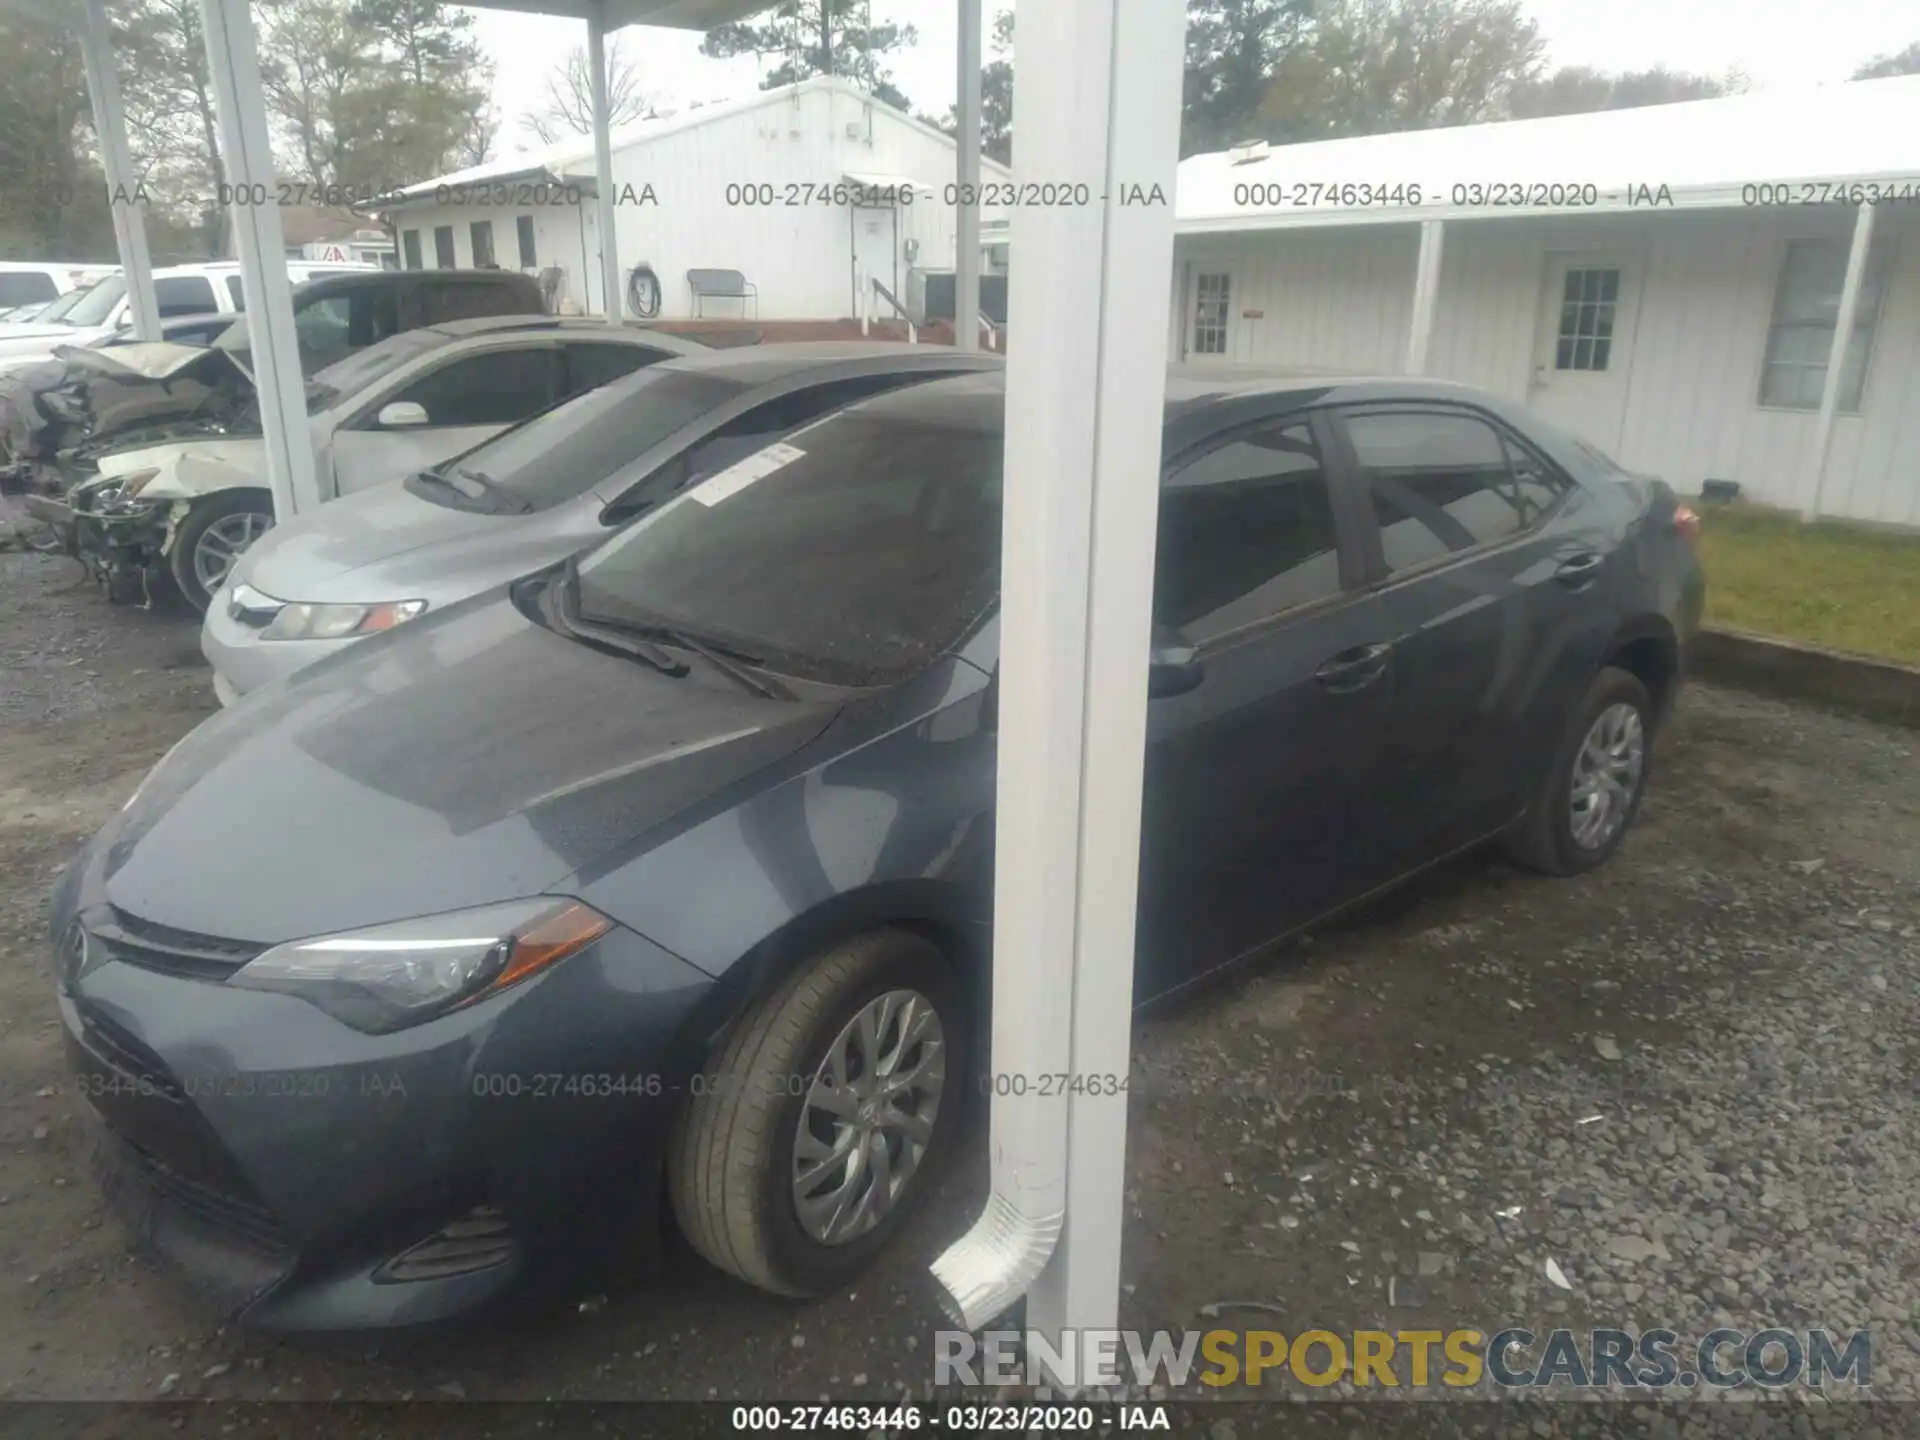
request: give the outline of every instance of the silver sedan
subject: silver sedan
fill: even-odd
[[[338,652],[357,641],[482,592],[583,550],[692,483],[752,457],[810,421],[862,399],[918,381],[1001,366],[1000,357],[931,346],[858,342],[806,342],[745,347],[662,362],[577,397],[430,470],[338,500],[272,529],[247,548],[208,607],[201,641],[223,704]]]

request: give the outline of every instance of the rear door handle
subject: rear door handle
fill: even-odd
[[[1604,562],[1603,557],[1593,553],[1581,553],[1564,561],[1555,572],[1555,580],[1566,588],[1579,589],[1592,582],[1597,576]]]
[[[1390,642],[1378,642],[1352,647],[1326,659],[1315,671],[1315,678],[1331,692],[1344,693],[1360,689],[1377,681],[1385,672],[1392,647]]]

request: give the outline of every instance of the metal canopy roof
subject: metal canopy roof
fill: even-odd
[[[599,14],[608,30],[637,25],[702,31],[745,18],[770,8],[772,0],[606,0],[603,6],[599,0],[466,0],[477,7],[587,19]]]
[[[1864,198],[1847,188],[1855,183],[1904,185],[1909,202],[1920,203],[1920,75],[1534,120],[1432,129],[1272,147],[1262,157],[1235,164],[1239,150],[1195,155],[1179,166],[1176,199],[1178,230],[1184,234],[1440,219],[1499,219],[1649,210],[1654,202],[1674,208],[1729,208],[1753,203],[1747,185],[1789,185],[1785,204],[1808,198],[1823,208]],[[1455,198],[1455,185],[1481,189]]]

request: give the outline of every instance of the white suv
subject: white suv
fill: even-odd
[[[55,346],[86,345],[132,325],[124,277],[116,271],[83,290],[68,291],[29,323],[0,327],[0,367],[15,368],[18,361],[36,362],[50,356]],[[161,268],[152,272],[160,318],[224,311],[244,311],[239,262],[211,262]],[[334,274],[380,269],[377,265],[291,260],[286,263],[289,276],[294,284]]]
[[[109,275],[118,274],[118,267],[80,262],[30,262],[0,261],[0,314],[31,306],[45,307],[70,291],[88,286]]]

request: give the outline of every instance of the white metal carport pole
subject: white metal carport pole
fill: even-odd
[[[982,0],[958,0],[958,64],[956,110],[956,185],[955,346],[966,351],[978,350],[980,341],[979,294],[980,254],[980,215],[978,201],[981,170],[982,52]]]
[[[1837,410],[1845,358],[1853,333],[1870,249],[1874,217],[1874,204],[1862,203],[1858,208],[1837,312],[1835,330],[1828,355],[1813,444],[1812,472],[1808,501],[1801,515],[1808,522],[1820,515],[1833,427]]]
[[[1061,1355],[1063,1387],[1090,1383],[1089,1346],[1063,1348],[1061,1331],[1111,1328],[1117,1320],[1127,1107],[1116,1079],[1128,1071],[1151,617],[1185,26],[1184,0],[1056,0],[1021,10],[1017,176],[1089,185],[1091,205],[1017,209],[1010,299],[1002,549],[990,1135],[994,1186],[983,1218],[933,1265],[951,1317],[970,1330],[991,1321],[1029,1289],[1028,1322]],[[1165,204],[1137,203],[1159,185]],[[1088,1084],[1061,1086],[1063,1072]]]
[[[275,203],[276,177],[248,0],[199,0],[220,140],[234,199],[229,208],[241,269],[251,367],[261,412],[269,482],[277,520],[321,504],[295,328],[281,216]]]
[[[136,197],[139,188],[131,165],[109,21],[103,0],[86,0],[82,44],[89,95],[109,197],[109,204],[135,338],[141,341],[160,340],[159,316],[145,227],[146,201]]]
[[[1421,221],[1414,293],[1404,373],[1417,376],[1426,373],[1428,356],[1436,306],[1444,236],[1444,222],[1437,220]]]
[[[615,201],[610,139],[610,106],[605,54],[605,24],[604,5],[596,6],[588,17],[588,51],[596,172],[596,200],[604,305],[608,324],[616,326],[623,324],[623,313],[615,215]]]

